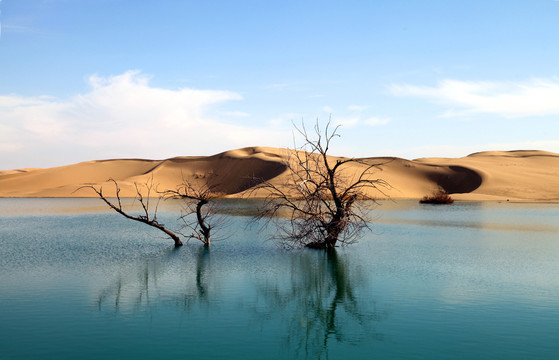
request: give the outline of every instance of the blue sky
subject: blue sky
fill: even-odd
[[[343,126],[331,154],[348,156],[453,157],[484,150],[538,149],[559,152],[559,2],[554,0],[414,1],[255,1],[1,0],[0,5],[0,169],[56,166],[88,160],[110,158],[165,158],[182,155],[209,155],[231,149],[252,145],[292,147],[292,122],[328,120]]]

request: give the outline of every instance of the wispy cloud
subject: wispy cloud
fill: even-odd
[[[346,117],[333,117],[332,120],[335,125],[339,125],[345,128],[351,128],[364,125],[367,126],[379,126],[388,124],[391,120],[390,118],[386,118],[374,117],[364,118],[361,116],[348,116]]]
[[[337,117],[333,119],[334,124],[337,126],[341,126],[345,128],[350,128],[355,126],[359,124],[361,120],[359,117],[355,116],[351,117]]]
[[[13,25],[4,23],[2,23],[2,29],[4,32],[25,33],[35,33],[39,31],[35,29],[30,27],[17,25]]]
[[[370,108],[370,106],[354,105],[349,105],[348,108],[349,111],[356,111],[358,112],[366,110]]]
[[[285,129],[289,129],[290,132],[293,124],[299,124],[303,120],[301,114],[293,113],[284,113],[275,118],[268,120],[268,124],[276,128]]]
[[[14,95],[0,95],[0,148],[4,153],[4,159],[0,161],[0,168],[40,166],[35,160],[39,157],[51,159],[49,166],[91,159],[119,157],[135,157],[162,158],[179,155],[211,154],[220,151],[244,146],[264,144],[272,146],[278,146],[278,132],[270,125],[251,127],[220,122],[212,115],[219,104],[243,99],[239,94],[227,91],[187,89],[171,90],[149,86],[149,78],[135,71],[130,71],[120,75],[109,77],[92,76],[88,79],[90,91],[65,99],[58,99],[46,96],[29,97]],[[244,112],[233,112],[229,116],[245,116]],[[288,133],[283,139],[289,139]]]
[[[278,83],[274,84],[271,84],[265,87],[268,89],[271,89],[282,90],[290,86],[290,84],[284,83]]]
[[[506,117],[519,117],[553,115],[559,114],[559,79],[553,78],[551,79],[533,79],[523,82],[462,81],[449,79],[440,81],[436,87],[409,85],[391,85],[390,90],[395,96],[406,96],[422,98],[450,107],[441,115],[445,117],[461,116],[472,113],[481,113],[494,114]]]
[[[0,40],[5,32],[6,34],[11,33],[17,33],[22,34],[26,33],[39,34],[41,33],[38,29],[26,26],[17,25],[6,23],[1,21],[1,12],[0,15]]]
[[[373,126],[386,125],[391,121],[390,118],[384,117],[367,117],[364,113],[372,106],[354,105],[348,105],[346,113],[336,111],[333,107],[327,106],[322,106],[321,111],[329,115],[332,115],[331,119],[334,125],[346,128],[352,128],[365,125],[366,126]]]
[[[229,117],[250,117],[250,114],[246,112],[238,111],[220,111],[219,114]]]
[[[389,118],[370,117],[364,120],[363,123],[369,126],[374,126],[385,125],[389,123],[390,123],[391,119]]]

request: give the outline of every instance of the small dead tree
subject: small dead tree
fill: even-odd
[[[175,247],[181,247],[183,244],[179,238],[174,232],[170,230],[157,220],[157,214],[159,203],[161,199],[159,195],[154,210],[150,209],[152,192],[157,191],[155,190],[152,177],[151,181],[139,186],[135,182],[136,195],[135,200],[138,201],[142,208],[142,214],[138,215],[132,215],[125,211],[123,207],[120,195],[121,190],[115,179],[108,179],[115,185],[116,200],[117,200],[116,204],[112,202],[106,197],[104,196],[102,187],[97,188],[92,185],[83,186],[78,189],[87,188],[91,188],[96,192],[100,199],[104,201],[107,205],[118,213],[129,219],[144,223],[163,232],[173,240]],[[142,194],[144,188],[146,192],[145,198]]]
[[[302,136],[304,144],[300,148],[295,147],[286,163],[288,178],[286,183],[281,184],[255,179],[260,182],[252,191],[265,190],[267,194],[264,205],[259,213],[258,219],[274,219],[287,218],[288,221],[277,221],[280,233],[279,239],[284,246],[291,247],[302,246],[321,249],[330,249],[335,247],[337,243],[348,244],[356,241],[362,230],[369,228],[367,209],[360,208],[358,200],[374,200],[370,194],[373,189],[382,193],[382,188],[390,187],[384,180],[376,178],[373,173],[383,164],[365,159],[345,158],[332,159],[328,154],[333,138],[339,137],[337,125],[332,132],[330,119],[323,131],[320,127],[319,122],[315,123],[313,138],[307,131],[303,122],[300,128],[295,125],[295,130]]]
[[[214,187],[207,185],[194,185],[183,178],[183,182],[173,190],[158,191],[153,183],[153,178],[148,182],[140,186],[134,182],[136,193],[135,199],[140,203],[144,214],[138,215],[132,215],[124,210],[122,204],[120,194],[121,189],[116,181],[112,178],[108,180],[114,183],[117,203],[113,203],[103,194],[102,187],[98,188],[92,185],[83,186],[78,189],[85,188],[90,188],[94,190],[102,201],[114,210],[129,219],[141,222],[158,229],[173,239],[176,247],[182,246],[183,244],[178,236],[179,235],[189,239],[198,239],[206,246],[210,246],[210,237],[212,229],[216,226],[222,223],[222,218],[217,216],[217,208],[210,201],[220,196],[220,194],[212,190]],[[172,231],[157,220],[157,212],[159,204],[162,199],[166,200],[172,198],[184,199],[185,204],[179,218],[182,222],[182,229]],[[158,199],[154,210],[150,209],[152,193],[158,193]],[[187,235],[181,230],[187,228],[192,232]],[[142,190],[145,190],[147,197],[142,196]],[[196,218],[191,217],[194,213]]]
[[[182,185],[177,186],[175,190],[166,190],[163,193],[166,198],[177,198],[185,200],[185,205],[182,213],[180,217],[184,228],[188,229],[192,232],[186,237],[199,239],[205,246],[209,246],[212,229],[219,223],[221,219],[216,219],[216,209],[211,202],[212,199],[218,198],[220,194],[213,191],[214,186],[206,185],[195,186],[183,179]],[[192,218],[191,214],[195,214],[195,219]]]

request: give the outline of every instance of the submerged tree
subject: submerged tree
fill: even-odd
[[[116,204],[110,201],[103,193],[103,187],[96,188],[94,185],[89,185],[81,187],[77,190],[84,188],[91,188],[96,192],[100,199],[104,201],[107,205],[118,213],[129,219],[144,223],[163,232],[173,240],[175,247],[181,247],[183,244],[178,236],[164,225],[157,220],[157,213],[159,204],[161,199],[160,195],[157,199],[155,207],[150,209],[152,201],[151,195],[156,190],[152,180],[141,185],[134,183],[136,194],[135,200],[137,200],[141,206],[142,210],[142,214],[136,215],[132,215],[124,210],[120,194],[121,189],[116,180],[112,179],[108,179],[114,184],[115,188]],[[143,189],[145,191],[146,197],[142,193]]]
[[[214,207],[204,210],[203,207],[209,203],[216,195],[208,187],[196,187],[189,183],[183,179],[183,183],[174,190],[158,191],[154,185],[153,178],[149,181],[140,185],[134,183],[136,194],[135,199],[141,206],[141,214],[135,215],[125,210],[123,206],[120,194],[121,190],[117,181],[112,178],[108,180],[113,183],[115,187],[115,192],[116,202],[112,202],[108,197],[103,194],[103,187],[98,188],[92,185],[83,186],[78,189],[85,188],[91,188],[96,192],[100,199],[104,201],[107,205],[118,213],[129,219],[144,223],[161,231],[171,238],[174,242],[175,248],[184,245],[177,234],[189,238],[194,238],[199,240],[207,246],[210,246],[210,235],[213,224],[210,219],[214,215],[215,211]],[[157,213],[160,201],[168,198],[180,198],[187,201],[179,218],[182,220],[183,225],[181,229],[177,230],[171,230],[157,219]],[[182,230],[184,227],[193,231],[191,234],[184,234]],[[155,206],[152,206],[154,200],[152,194],[157,197]],[[190,219],[192,214],[196,214],[195,220]]]
[[[368,211],[359,206],[359,200],[374,200],[371,194],[375,191],[382,193],[382,189],[389,186],[384,180],[375,178],[374,171],[384,164],[366,159],[344,158],[334,158],[328,155],[333,138],[339,137],[337,125],[332,131],[329,120],[323,131],[317,121],[314,127],[314,134],[308,134],[304,122],[300,128],[295,126],[296,131],[303,137],[303,146],[294,148],[286,162],[288,177],[286,183],[280,184],[269,181],[261,181],[254,190],[263,190],[267,193],[265,204],[259,213],[259,218],[280,219],[277,223],[280,229],[280,240],[286,247],[302,246],[321,249],[334,248],[338,242],[345,244],[355,242],[362,230],[369,227]],[[289,221],[280,221],[285,218]]]
[[[216,218],[216,208],[210,204],[210,200],[220,197],[218,193],[212,190],[214,187],[206,185],[195,186],[183,179],[182,185],[177,186],[175,190],[167,190],[163,193],[166,198],[177,198],[185,200],[185,205],[180,218],[183,224],[183,228],[189,229],[192,232],[186,237],[198,239],[206,246],[210,245],[211,230],[222,221]],[[194,219],[192,215],[196,215]]]

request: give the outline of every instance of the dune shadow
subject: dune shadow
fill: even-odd
[[[448,170],[443,172],[442,169],[437,167],[437,171],[429,172],[427,175],[430,180],[435,182],[438,186],[448,194],[467,193],[473,192],[481,186],[483,179],[481,175],[476,171],[463,166],[453,165],[448,166]]]

